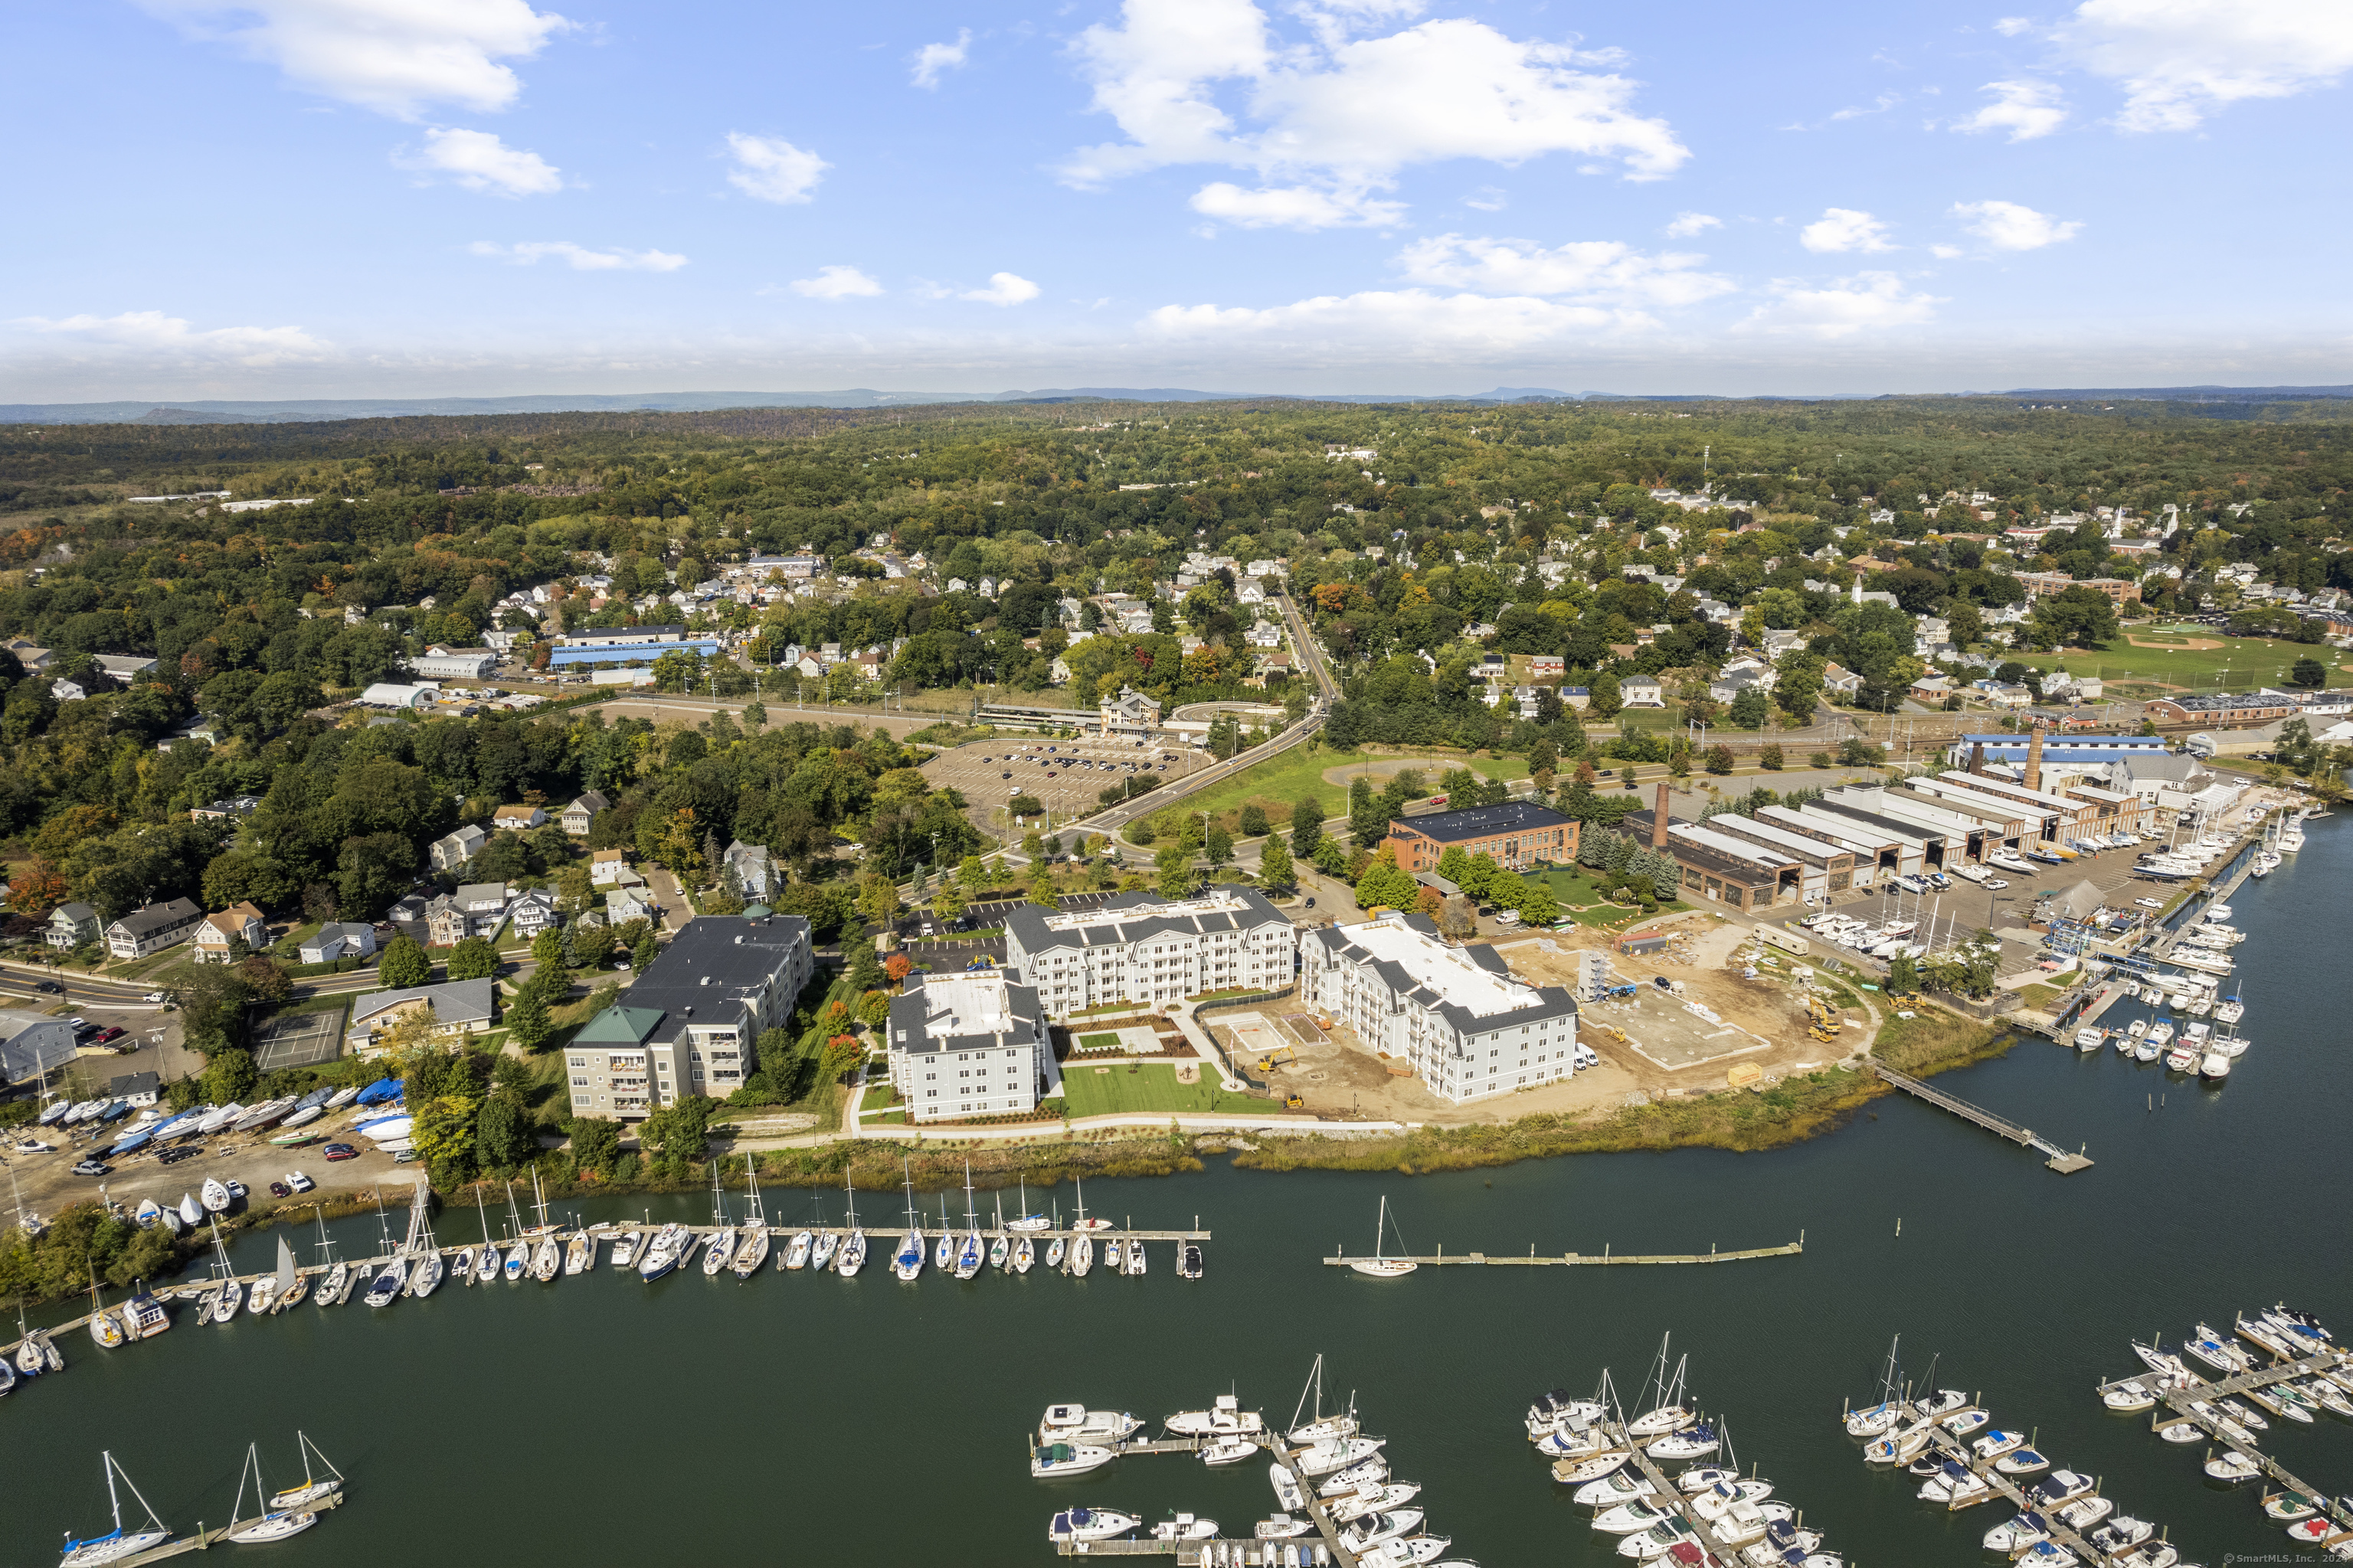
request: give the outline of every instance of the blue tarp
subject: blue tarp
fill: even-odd
[[[402,1092],[402,1080],[385,1077],[363,1090],[356,1097],[355,1103],[363,1105],[375,1105],[397,1097]]]

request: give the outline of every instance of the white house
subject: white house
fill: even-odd
[[[467,824],[429,845],[429,857],[435,871],[450,872],[460,868],[478,853],[488,838],[482,828],[473,824]]]
[[[228,963],[235,955],[234,944],[241,941],[248,951],[256,951],[269,944],[268,928],[260,910],[249,902],[240,902],[221,912],[206,915],[195,928],[192,940],[195,963]]]

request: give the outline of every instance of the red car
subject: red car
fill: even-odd
[[[120,1038],[126,1033],[121,1026],[112,1026],[102,1031],[95,1038],[95,1044],[105,1044]]]
[[[324,1158],[331,1161],[347,1160],[357,1157],[358,1151],[351,1145],[341,1143],[332,1143],[325,1146],[322,1151]]]

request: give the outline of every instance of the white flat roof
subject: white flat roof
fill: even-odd
[[[1248,902],[1237,893],[1220,888],[1189,899],[1112,909],[1104,908],[1050,915],[1046,921],[1048,929],[1057,931],[1075,930],[1096,925],[1132,923],[1147,919],[1239,913],[1249,909]]]
[[[926,1029],[934,1037],[1002,1033],[1017,1027],[1009,1005],[1007,980],[1001,972],[955,973],[944,978],[927,977],[916,993],[923,1000]]]
[[[2070,812],[2079,808],[2082,803],[2038,789],[2029,789],[2023,784],[1956,770],[1947,770],[1937,775],[1938,779],[1966,789],[1976,789],[2000,797],[2012,795],[2029,799],[2053,810]]]
[[[1762,847],[1722,832],[1684,823],[1675,823],[1669,829],[1672,836],[1763,869],[1778,870],[1789,864],[1788,857],[1767,853]]]
[[[1487,1018],[1538,1005],[1539,1000],[1535,988],[1481,968],[1464,952],[1414,929],[1400,920],[1382,920],[1343,929],[1344,938],[1379,959],[1395,962],[1418,982],[1475,1017]]]
[[[1736,838],[1750,833],[1768,843],[1783,847],[1802,858],[1808,859],[1845,854],[1851,856],[1854,852],[1778,826],[1726,811],[1708,819],[1706,824],[1710,829]]]

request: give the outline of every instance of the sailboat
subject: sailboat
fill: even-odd
[[[1398,1277],[1415,1271],[1419,1265],[1408,1257],[1389,1257],[1382,1250],[1388,1227],[1386,1216],[1386,1198],[1383,1194],[1377,1222],[1376,1251],[1372,1257],[1352,1260],[1349,1266],[1356,1272],[1373,1277]]]
[[[1844,1417],[1845,1431],[1852,1436],[1865,1438],[1879,1436],[1897,1423],[1902,1414],[1897,1356],[1901,1340],[1899,1335],[1893,1340],[1883,1380],[1882,1396],[1879,1402],[1869,1407],[1846,1411]]]
[[[1009,1266],[1011,1255],[1011,1244],[1006,1230],[1000,1194],[996,1204],[996,1235],[990,1248],[989,1259],[991,1266],[1002,1272]]]
[[[934,1263],[943,1272],[953,1269],[955,1254],[955,1240],[949,1220],[945,1199],[942,1194],[942,1222],[934,1247]]]
[[[1355,1436],[1358,1428],[1352,1404],[1350,1411],[1326,1418],[1321,1409],[1324,1357],[1318,1353],[1297,1404],[1287,1434],[1290,1443],[1300,1447],[1335,1442]]]
[[[863,1232],[859,1227],[854,1208],[854,1192],[849,1174],[845,1172],[846,1201],[849,1210],[847,1221],[849,1234],[842,1240],[836,1258],[835,1270],[844,1277],[853,1277],[861,1270],[867,1259],[868,1243]]]
[[[892,1261],[893,1275],[902,1282],[913,1282],[918,1278],[923,1268],[925,1251],[925,1238],[915,1205],[910,1168],[902,1158],[903,1178],[907,1192],[908,1229]]]
[[[234,1276],[227,1260],[216,1219],[211,1223],[221,1286],[211,1299],[213,1323],[226,1323],[236,1316],[242,1302],[244,1287]]]
[[[314,1303],[321,1308],[338,1304],[347,1298],[352,1270],[348,1263],[335,1256],[334,1245],[326,1230],[322,1204],[315,1211],[321,1239],[316,1245],[322,1255],[326,1272],[318,1287]]]
[[[955,1277],[959,1280],[969,1280],[977,1274],[985,1262],[986,1248],[981,1237],[973,1201],[973,1190],[967,1160],[965,1191],[967,1195],[967,1229],[957,1248],[955,1266]]]
[[[115,1563],[146,1551],[171,1539],[173,1533],[159,1521],[125,1474],[121,1478],[148,1516],[149,1529],[127,1531],[123,1529],[115,1479],[120,1469],[109,1452],[102,1454],[112,1514],[113,1528],[108,1535],[78,1541],[69,1531],[59,1568],[93,1568],[97,1565]]]
[[[1004,1228],[1017,1232],[1029,1232],[1050,1229],[1050,1222],[1047,1215],[1027,1210],[1026,1178],[1020,1181],[1020,1213],[1017,1218],[1006,1223]]]
[[[427,1298],[444,1281],[446,1266],[429,1228],[425,1233],[423,1242],[409,1280],[408,1288],[410,1295],[420,1299]]]
[[[508,1248],[503,1266],[503,1275],[510,1283],[519,1282],[528,1268],[530,1262],[530,1244],[522,1238],[526,1234],[517,1207],[512,1181],[507,1184],[510,1208],[510,1230],[515,1238]]]
[[[129,1340],[123,1327],[114,1315],[106,1309],[95,1276],[93,1264],[91,1270],[91,1290],[93,1308],[88,1326],[91,1339],[103,1349],[119,1349]]]
[[[236,1544],[259,1544],[282,1540],[311,1528],[318,1520],[315,1512],[297,1510],[268,1510],[250,1521],[237,1522],[244,1493],[246,1477],[248,1472],[253,1476],[258,1507],[265,1488],[260,1473],[257,1445],[249,1443],[248,1458],[240,1472],[239,1488],[232,1508],[231,1521],[223,1538]]]
[[[704,1254],[702,1270],[707,1277],[713,1277],[726,1267],[732,1258],[734,1241],[734,1231],[726,1209],[721,1181],[720,1162],[714,1160],[712,1163],[713,1184],[713,1216],[715,1228]]]
[[[1082,1182],[1074,1178],[1077,1193],[1078,1216],[1072,1228],[1078,1233],[1072,1239],[1067,1254],[1069,1273],[1075,1277],[1083,1277],[1091,1271],[1094,1261],[1094,1245],[1089,1232],[1101,1224],[1091,1225],[1084,1213]]]
[[[272,1510],[296,1509],[332,1497],[344,1483],[344,1478],[316,1447],[309,1443],[306,1434],[298,1430],[298,1443],[303,1457],[305,1480],[302,1486],[280,1491],[270,1498],[268,1506]],[[312,1470],[311,1461],[314,1457],[332,1479],[319,1478]]]
[[[1082,1231],[1103,1230],[1112,1228],[1112,1222],[1100,1218],[1090,1220],[1084,1216],[1082,1181],[1074,1178],[1074,1184],[1078,1196],[1079,1217],[1074,1223],[1073,1228]]]
[[[533,1172],[536,1209],[541,1222],[525,1234],[538,1238],[531,1261],[533,1277],[542,1283],[552,1282],[560,1273],[562,1250],[556,1238],[559,1226],[549,1219],[538,1171],[534,1166]]]
[[[62,1370],[62,1359],[49,1342],[46,1330],[28,1330],[26,1327],[20,1298],[19,1322],[19,1343],[15,1358],[16,1372],[26,1378],[36,1377],[53,1370]]]
[[[739,1280],[747,1279],[759,1270],[768,1255],[772,1243],[756,1182],[755,1162],[750,1152],[746,1150],[747,1185],[747,1218],[742,1229],[732,1266]]]

